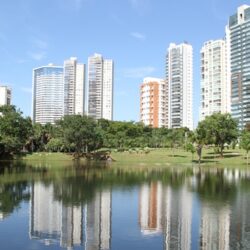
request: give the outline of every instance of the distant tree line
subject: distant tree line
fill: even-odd
[[[199,123],[195,131],[191,131],[187,128],[170,129],[166,128],[154,128],[143,124],[139,122],[109,121],[104,119],[96,120],[90,117],[78,115],[65,116],[54,124],[48,124],[44,125],[38,124],[32,124],[31,118],[25,118],[20,110],[17,110],[15,106],[0,106],[0,157],[4,158],[12,156],[21,152],[40,152],[44,151],[55,152],[70,152],[79,154],[92,152],[102,148],[114,149],[120,151],[135,150],[149,148],[171,148],[173,155],[176,148],[183,148],[192,153],[192,155],[197,152],[200,161],[202,154],[202,150],[204,146],[212,146],[216,152],[223,156],[225,146],[234,146],[239,143],[241,147],[245,149],[247,153],[250,151],[250,130],[246,128],[243,132],[239,132],[237,128],[237,122],[232,118],[230,114],[225,114],[215,113]]]

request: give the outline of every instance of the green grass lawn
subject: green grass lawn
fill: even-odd
[[[40,152],[42,153],[38,153],[28,154],[21,158],[24,160],[35,161],[66,161],[71,160],[73,159],[72,155],[61,153],[56,153],[44,152]]]
[[[173,151],[170,149],[152,149],[149,154],[139,153],[131,153],[127,152],[119,153],[112,152],[112,157],[116,160],[116,164],[133,165],[137,165],[142,166],[146,165],[157,166],[164,166],[183,165],[187,166],[198,165],[198,158],[195,152],[192,162],[192,154],[181,149],[176,149]],[[214,154],[214,149],[203,149],[202,155],[202,159],[201,166],[231,167],[242,167],[246,166],[247,161],[245,157],[245,152],[242,150],[225,150],[224,157],[220,157],[218,154]]]
[[[149,153],[147,154],[141,152],[135,153],[137,152],[112,152],[111,155],[115,162],[112,163],[112,166],[134,166],[141,167],[145,166],[150,167],[159,167],[176,166],[178,165],[183,166],[187,166],[198,165],[198,158],[196,152],[194,155],[194,159],[192,162],[192,154],[181,149],[176,149],[173,151],[170,149],[151,149]],[[222,159],[218,154],[214,154],[213,149],[203,149],[202,155],[202,159],[201,166],[231,167],[243,167],[247,166],[246,153],[242,150],[237,149],[233,150],[225,150],[224,156]],[[66,164],[72,162],[73,156],[68,154],[58,153],[32,153],[34,154],[29,154],[23,157],[23,160],[31,162],[62,162]]]

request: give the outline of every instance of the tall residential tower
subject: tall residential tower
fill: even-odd
[[[88,93],[88,114],[96,119],[105,118],[103,119],[112,120],[113,118],[113,61],[109,60],[103,59],[102,55],[98,54],[94,54],[94,55],[88,58],[88,88],[89,86]]]
[[[9,105],[11,104],[11,100],[12,94],[11,88],[10,88],[6,86],[0,86],[0,106],[5,105]]]
[[[230,84],[228,80],[228,76],[227,51],[226,40],[213,40],[205,42],[201,50],[201,99],[200,116],[200,120],[204,120],[206,116],[212,115],[214,113],[226,113],[230,112],[230,91],[231,93]]]
[[[50,65],[37,68],[33,70],[33,84],[32,97],[33,103],[32,107],[33,117],[33,122],[38,123],[44,124],[49,123],[55,123],[55,121],[60,119],[64,114],[64,105],[63,107],[64,99],[64,86],[63,71],[63,67],[53,65],[49,64]]]
[[[229,20],[228,35],[230,50],[231,76],[231,110],[233,118],[237,119],[238,123],[240,129],[244,129],[244,127],[250,124],[250,41],[250,6],[243,5],[238,8],[237,13],[231,16]]]
[[[186,127],[192,130],[193,128],[193,69],[193,50],[191,45],[187,43],[183,43],[178,45],[171,43],[168,50],[166,61],[166,76],[168,83],[168,92],[169,102],[168,109],[169,116],[168,123],[170,128],[175,128]]]
[[[149,78],[144,78],[144,80],[140,88],[140,119],[145,125],[149,125],[156,128],[161,127],[167,127],[168,125],[167,118],[168,112],[167,107],[168,103],[167,94],[167,86],[166,81],[161,79],[155,78],[151,78],[147,77]]]
[[[64,115],[68,115],[79,114],[83,115],[84,114],[85,92],[85,65],[77,62],[77,58],[73,57],[68,60],[64,61]]]

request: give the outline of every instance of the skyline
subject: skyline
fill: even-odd
[[[225,30],[229,17],[234,14],[239,6],[247,2],[233,0],[229,3],[223,0],[219,3],[215,1],[205,1],[201,3],[197,0],[193,0],[186,3],[166,3],[160,0],[157,4],[151,0],[125,0],[118,3],[113,0],[108,0],[103,3],[96,0],[76,0],[72,1],[66,0],[61,1],[56,0],[52,3],[48,1],[38,1],[34,4],[31,0],[21,1],[14,0],[10,2],[0,2],[0,44],[1,62],[0,83],[12,87],[13,104],[22,110],[25,115],[31,115],[31,105],[32,69],[52,62],[57,65],[62,65],[65,58],[76,56],[82,63],[87,63],[87,58],[95,52],[113,60],[115,65],[114,94],[114,120],[130,120],[139,121],[140,107],[140,85],[145,77],[165,78],[165,59],[168,46],[171,42],[178,43],[186,41],[192,45],[194,50],[194,120],[195,126],[199,118],[200,94],[200,50],[204,43],[209,40],[222,39],[225,35]],[[48,2],[51,8],[46,8]]]

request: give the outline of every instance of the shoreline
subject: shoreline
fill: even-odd
[[[72,163],[78,163],[78,162],[92,165],[102,163],[106,163],[113,167],[139,168],[143,167],[160,168],[183,166],[188,167],[196,166],[207,167],[232,167],[243,168],[247,167],[247,161],[245,158],[245,151],[240,149],[230,150],[226,150],[223,159],[211,149],[204,149],[203,151],[201,164],[199,164],[197,160],[198,158],[195,152],[192,162],[192,157],[191,153],[186,151],[182,149],[176,149],[174,150],[163,148],[160,149],[150,149],[150,152],[146,154],[144,153],[139,153],[135,151],[131,152],[128,151],[124,152],[116,152],[112,151],[111,156],[115,161],[108,162],[104,161],[92,160],[86,160],[85,158],[75,159],[73,158],[73,154],[65,153],[39,152],[23,156],[19,156],[12,160],[6,160],[2,159],[1,162],[16,162],[20,161],[30,163],[58,163],[64,163],[61,165],[72,165]]]

